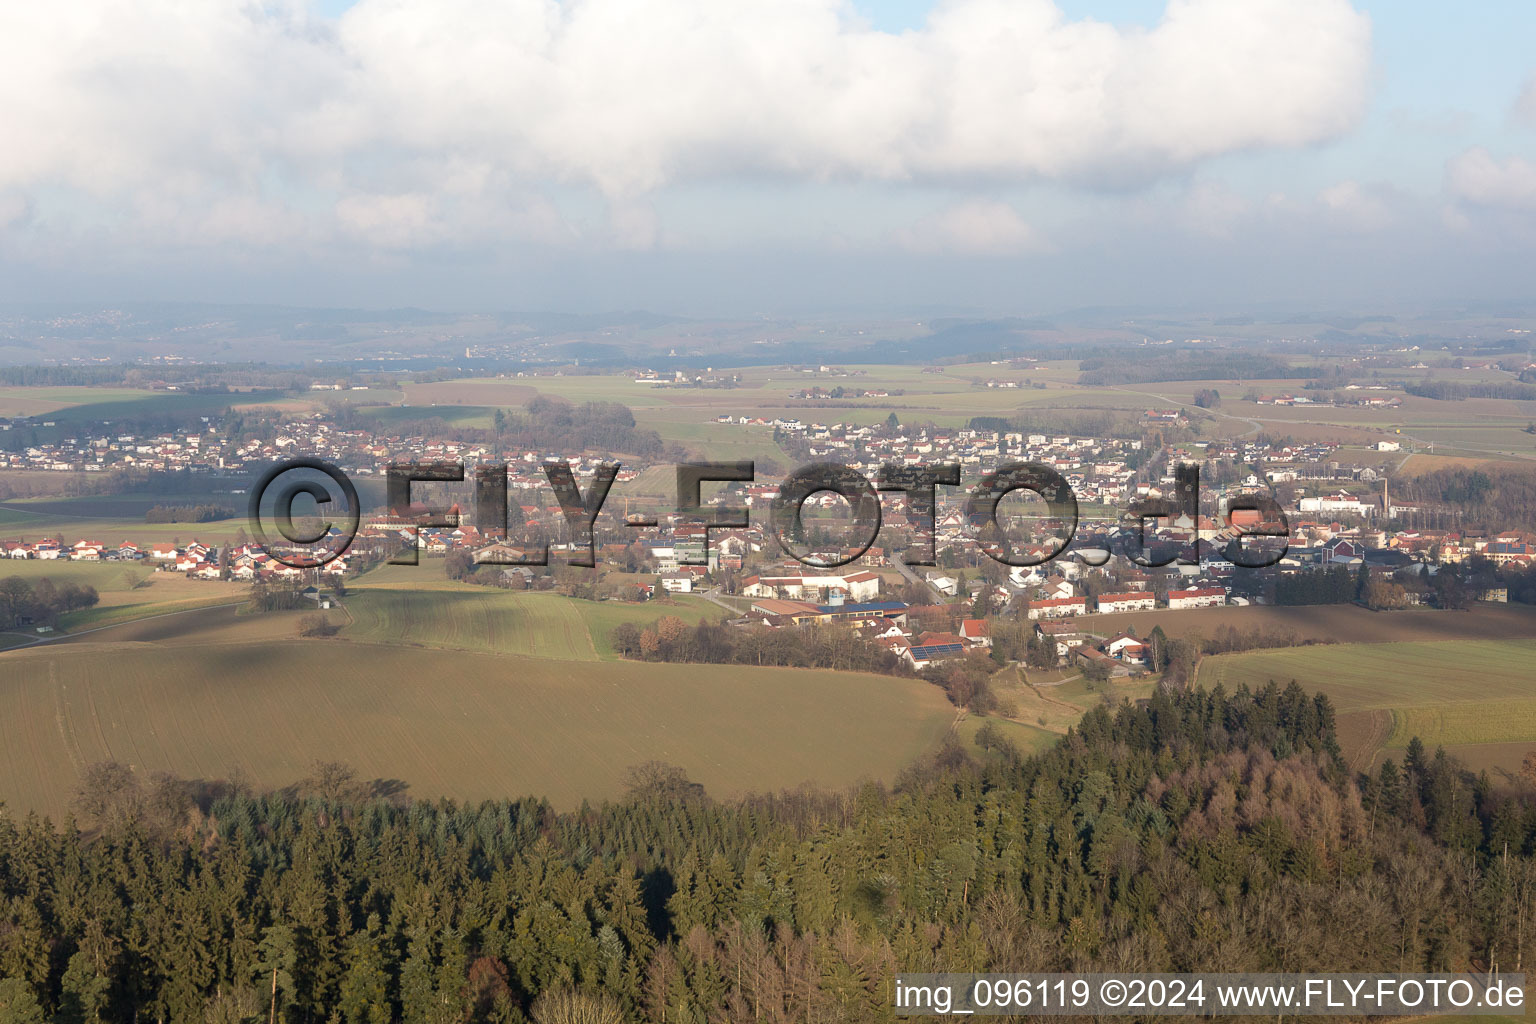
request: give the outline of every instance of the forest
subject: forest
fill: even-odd
[[[1520,382],[1460,382],[1433,380],[1406,383],[1403,388],[1406,393],[1437,400],[1454,401],[1472,398],[1490,398],[1514,400],[1536,400],[1536,385],[1524,382],[1523,376]]]
[[[233,518],[236,514],[235,510],[224,506],[209,504],[197,504],[193,505],[155,505],[145,512],[145,523],[202,523],[218,521]]]
[[[1536,809],[1417,743],[1369,777],[1351,777],[1339,757],[1330,702],[1293,685],[1249,692],[1198,691],[1094,710],[1049,752],[1025,758],[994,733],[983,748],[953,742],[893,782],[836,793],[801,791],[717,803],[673,767],[651,764],[632,771],[625,800],[562,814],[534,798],[469,806],[411,801],[329,764],[296,790],[258,794],[238,782],[194,783],[99,764],[86,770],[75,820],[0,819],[0,1020],[342,1022],[533,1021],[537,1024],[890,1021],[890,981],[895,970],[1264,971],[1448,970],[1517,963],[1533,886]]]
[[[0,629],[10,629],[24,625],[54,626],[65,613],[95,606],[100,598],[94,587],[69,580],[54,581],[47,576],[31,581],[19,576],[8,576],[0,580]]]
[[[1258,352],[1230,349],[1215,352],[1188,347],[1172,347],[1160,351],[1157,359],[1148,359],[1144,350],[1128,347],[1112,355],[1081,359],[1079,383],[1092,386],[1111,386],[1139,383],[1197,380],[1303,379],[1317,376],[1318,368],[1314,365],[1296,365]]]
[[[1493,530],[1531,529],[1536,526],[1536,470],[1517,464],[1489,464],[1475,468],[1457,467],[1436,470],[1392,483],[1394,497],[1427,504],[1456,513],[1455,526],[1471,525]]]

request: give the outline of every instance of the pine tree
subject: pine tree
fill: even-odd
[[[346,974],[342,978],[337,1008],[345,1024],[390,1024],[392,1013],[388,995],[388,977],[384,968],[385,960],[378,933],[379,922],[376,914],[369,917],[366,930],[357,933],[348,941]]]
[[[79,950],[70,959],[62,977],[60,1007],[55,1019],[56,1024],[93,1024],[100,1019],[111,985],[110,979],[99,973],[89,954]]]
[[[0,981],[0,1024],[44,1024],[44,1015],[33,990],[26,982],[18,978],[7,978]]]

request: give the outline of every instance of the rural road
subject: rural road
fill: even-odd
[[[700,596],[711,603],[716,605],[729,612],[733,617],[741,615],[741,611],[730,604],[721,597],[720,592],[721,587],[717,586],[707,590],[698,592]]]

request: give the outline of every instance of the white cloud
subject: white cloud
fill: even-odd
[[[642,201],[623,201],[610,204],[609,213],[609,228],[612,240],[616,247],[626,250],[648,250],[656,247],[661,233],[660,220],[652,204]]]
[[[1446,191],[1453,199],[1472,206],[1511,210],[1536,211],[1536,163],[1517,156],[1499,160],[1483,147],[1475,147],[1448,161],[1445,182]]]
[[[31,215],[30,205],[24,197],[18,194],[0,192],[0,230],[23,222]]]
[[[937,9],[924,30],[896,36],[862,29],[845,18],[839,0],[576,0],[563,4],[513,0],[493,15],[473,0],[365,0],[340,19],[338,45],[354,65],[343,97],[311,121],[360,145],[400,145],[421,151],[465,146],[533,176],[594,183],[610,194],[632,193],[699,176],[756,174],[889,180],[1145,177],[1237,149],[1311,144],[1347,131],[1363,108],[1369,62],[1369,24],[1343,0],[1172,0],[1162,24],[1148,32],[1064,19],[1051,0],[956,0]]]
[[[1230,238],[1238,227],[1249,220],[1253,213],[1252,203],[1222,182],[1204,180],[1191,183],[1177,204],[1175,216],[1182,227],[1197,234],[1212,238]]]
[[[1511,110],[1511,119],[1517,123],[1529,126],[1536,127],[1536,74],[1533,74],[1526,82],[1520,94],[1517,98]]]
[[[440,220],[435,209],[436,204],[432,195],[418,194],[352,195],[339,200],[336,210],[337,222],[345,230],[369,244],[389,249],[407,248],[432,244],[440,240],[436,230]]]
[[[0,5],[0,106],[7,111],[7,145],[0,148],[0,192],[67,189],[134,210],[178,208],[193,218],[183,228],[238,232],[252,239],[321,231],[385,246],[432,244],[448,229],[505,224],[543,184],[593,186],[616,202],[613,238],[623,246],[653,245],[658,229],[636,198],[662,186],[699,179],[765,176],[903,182],[1143,182],[1234,150],[1311,145],[1349,131],[1364,107],[1370,61],[1370,22],[1343,0],[1170,0],[1164,19],[1150,31],[1066,20],[1050,0],[949,0],[919,30],[896,35],[868,30],[837,0],[362,0],[335,21],[320,18],[301,0],[79,1],[65,5]],[[537,231],[551,230],[542,212],[530,218]],[[322,221],[306,232],[291,220]]]
[[[1318,202],[1327,223],[1357,231],[1372,232],[1390,227],[1397,220],[1392,206],[1397,197],[1393,191],[1382,185],[1364,185],[1352,180],[1345,180],[1324,189],[1318,194]]]
[[[921,219],[911,226],[894,233],[894,241],[905,249],[920,252],[994,256],[1012,255],[1048,247],[1043,238],[1007,203],[985,200],[969,200],[951,206]]]

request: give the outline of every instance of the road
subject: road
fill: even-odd
[[[697,592],[699,596],[725,610],[735,617],[742,616],[742,611],[727,601],[721,593],[721,587],[717,585],[707,590]]]

